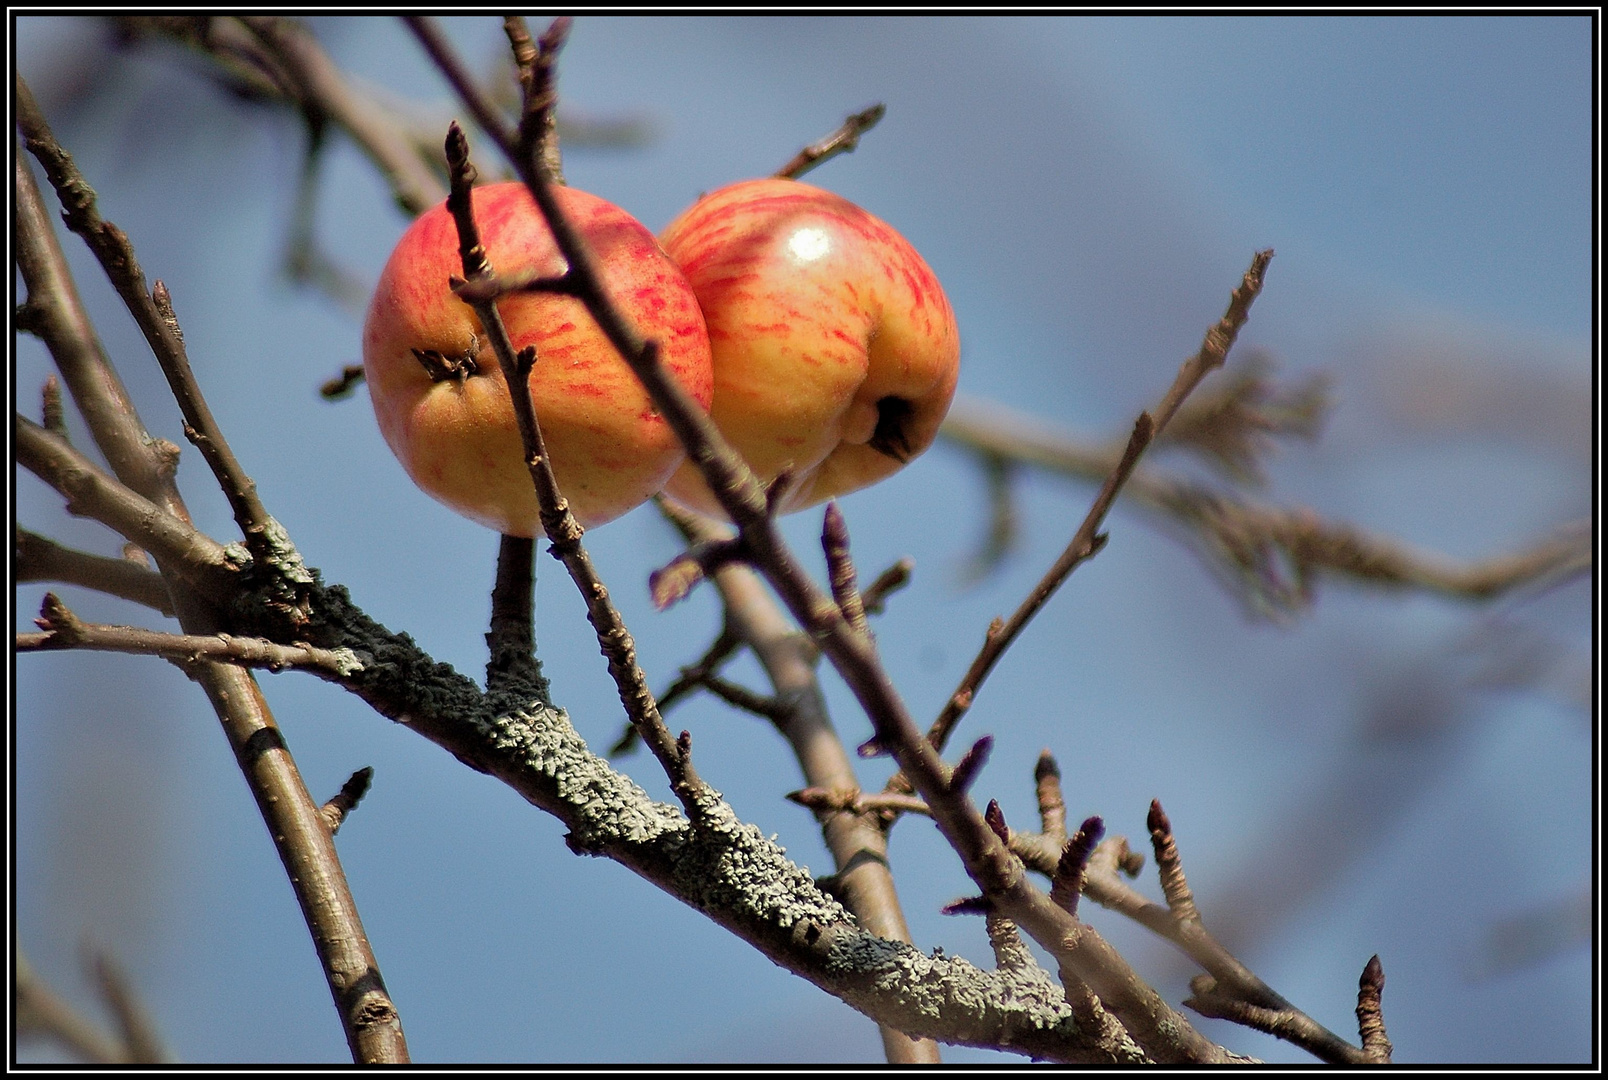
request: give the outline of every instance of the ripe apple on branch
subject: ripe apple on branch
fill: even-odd
[[[555,188],[603,266],[608,286],[645,335],[660,342],[664,362],[763,482],[788,474],[779,512],[804,508],[887,477],[930,446],[955,394],[960,345],[952,309],[935,275],[907,241],[888,225],[842,197],[792,179],[742,181],[701,199],[665,230],[662,249],[634,218],[602,199],[568,187]],[[537,499],[521,461],[518,429],[502,373],[482,350],[486,330],[450,284],[461,257],[451,216],[443,204],[426,212],[405,232],[384,269],[363,330],[365,369],[382,434],[417,485],[450,508],[510,536],[540,534]],[[577,299],[548,291],[514,293],[500,302],[514,347],[538,350],[529,386],[560,487],[583,527],[612,521],[664,487],[678,502],[718,515],[713,495],[633,374]],[[476,187],[472,200],[488,256],[504,280],[558,278],[566,266],[534,202],[522,183]]]

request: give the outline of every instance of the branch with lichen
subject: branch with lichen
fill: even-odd
[[[493,137],[527,185],[567,263],[565,292],[579,299],[636,374],[736,528],[749,557],[831,659],[872,720],[879,742],[891,751],[989,901],[1052,952],[1084,991],[1092,991],[1146,1053],[1164,1061],[1222,1061],[1228,1056],[1167,1005],[1092,929],[1072,918],[1026,882],[1020,864],[965,796],[949,788],[950,773],[929,741],[920,736],[866,636],[856,631],[835,603],[806,574],[775,528],[770,501],[747,467],[660,362],[655,344],[641,337],[608,296],[591,251],[558,206],[550,181],[508,131],[499,129],[492,106],[481,97],[439,30],[425,19],[409,17],[410,27],[470,110]],[[1206,346],[1185,364],[1156,412],[1162,426],[1197,383],[1222,360],[1255,293],[1249,274],[1246,287],[1234,293],[1227,316],[1209,331]],[[1136,426],[1137,442],[1147,442],[1152,423],[1148,414]]]

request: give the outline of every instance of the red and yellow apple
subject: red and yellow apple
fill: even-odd
[[[953,311],[934,273],[909,243],[889,225],[839,195],[790,179],[759,179],[736,183],[700,199],[660,233],[661,244],[690,281],[708,325],[715,372],[711,419],[764,483],[786,471],[792,476],[779,512],[801,509],[885,478],[929,447],[956,391],[960,342]],[[676,471],[665,490],[679,502],[710,513],[721,513],[701,475],[689,461]]]
[[[503,373],[475,311],[452,293],[448,279],[463,273],[454,221],[443,203],[426,212],[405,231],[383,271],[368,311],[363,338],[364,369],[382,435],[417,485],[444,505],[505,534],[530,537],[541,533],[537,502]],[[515,350],[534,345],[538,356],[529,378],[534,407],[558,485],[582,526],[597,525],[625,513],[657,493],[684,458],[684,450],[635,377],[577,298],[543,293],[520,293],[497,302]],[[704,320],[690,286],[644,225],[611,203],[573,188],[555,189],[562,210],[590,244],[610,295],[643,335],[659,342],[661,359],[693,398],[707,408],[711,394],[710,350]],[[537,206],[522,183],[500,183],[473,189],[474,214],[489,261],[500,278],[559,275],[567,267]]]

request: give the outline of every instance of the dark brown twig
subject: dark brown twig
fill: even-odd
[[[785,165],[774,174],[777,178],[796,179],[838,154],[851,152],[857,147],[860,136],[873,127],[883,118],[886,110],[884,104],[878,103],[859,113],[850,115],[840,127],[824,138],[808,145],[801,150]]]
[[[351,395],[358,384],[364,381],[365,369],[361,364],[344,366],[338,375],[326,381],[320,388],[320,395],[327,400],[332,401],[343,399]]]
[[[734,707],[768,719],[779,725],[785,724],[790,718],[792,709],[790,704],[775,697],[761,694],[711,673],[704,676],[701,681],[703,686],[713,694]]]
[[[699,660],[681,669],[677,678],[657,698],[661,714],[665,713],[684,697],[703,686],[706,677],[717,673],[719,669],[740,647],[742,642],[724,625],[721,632]],[[640,740],[636,727],[628,721],[625,725],[621,735],[609,751],[610,756],[617,756],[633,750]]]
[[[906,586],[910,581],[914,567],[914,560],[904,557],[877,576],[861,593],[862,608],[867,615],[880,615],[885,608],[888,597]]]
[[[857,586],[857,577],[850,550],[847,525],[834,499],[827,504],[823,520],[822,543],[828,569],[828,577],[833,596],[848,623],[858,632],[869,635],[870,631],[862,598]]]

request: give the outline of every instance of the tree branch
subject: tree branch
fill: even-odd
[[[17,582],[50,581],[77,585],[142,604],[170,617],[176,614],[163,577],[129,559],[99,556],[65,547],[19,526],[16,531],[14,572]]]
[[[45,594],[37,624],[43,628],[43,634],[16,634],[15,647],[18,652],[75,649],[161,656],[184,665],[202,660],[215,660],[277,672],[286,669],[305,670],[329,679],[350,675],[362,667],[361,661],[348,650],[325,650],[306,645],[280,645],[264,639],[227,635],[176,635],[134,627],[83,622],[52,593]]]
[[[111,479],[56,436],[19,417],[16,425],[19,460],[69,497],[122,520],[119,530],[153,553],[168,584],[182,629],[191,634],[214,634],[225,627],[218,609],[239,590],[239,575],[216,542],[194,531],[173,479],[176,454],[150,438],[85,319],[78,320],[76,292],[30,173],[18,160],[18,233],[31,233],[29,259],[19,261],[34,309],[51,312],[60,337],[51,352],[94,438],[125,487]],[[188,671],[204,689],[232,747],[300,905],[355,1060],[363,1062],[400,1062],[408,1058],[400,1021],[385,988],[328,831],[301,778],[254,678],[238,665],[201,662]],[[183,358],[170,308],[144,293],[143,277],[126,237],[94,215],[94,195],[50,133],[19,76],[18,110],[30,142],[58,187],[70,227],[80,227],[161,360],[176,396],[187,392],[174,379],[173,357]],[[214,472],[232,496],[265,583],[295,590],[295,571],[305,575],[281,529],[259,509],[242,473],[214,462]],[[196,391],[197,412],[187,409],[187,420],[198,419],[206,410]],[[209,415],[200,429],[211,432]]]

